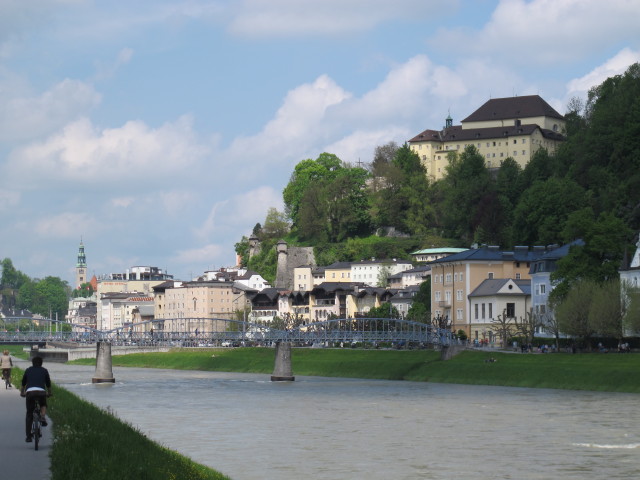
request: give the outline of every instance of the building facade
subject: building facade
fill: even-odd
[[[486,279],[499,279],[530,280],[530,264],[546,252],[544,247],[534,247],[530,250],[527,246],[516,247],[511,251],[502,251],[496,246],[485,246],[475,249],[471,249],[430,262],[432,279],[431,288],[432,316],[449,319],[453,331],[464,330],[471,339],[472,334],[470,320],[470,302],[468,296],[475,289]]]
[[[525,166],[539,149],[543,148],[552,154],[564,140],[565,118],[538,95],[491,99],[462,121],[460,125],[454,126],[451,117],[447,118],[443,130],[425,130],[408,141],[410,147],[420,158],[430,180],[439,180],[445,176],[449,160],[448,156],[450,152],[461,153],[468,145],[473,145],[485,159],[485,163],[488,168],[498,168],[506,158],[513,158],[521,167]]]

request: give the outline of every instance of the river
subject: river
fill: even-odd
[[[270,375],[121,368],[113,368],[116,384],[90,384],[95,367],[47,364],[54,381],[99,406],[109,409],[161,444],[178,451],[237,480],[290,479],[459,479],[631,479],[640,476],[640,396],[631,394],[563,391],[555,390],[305,377],[296,377],[296,382],[270,382]]]

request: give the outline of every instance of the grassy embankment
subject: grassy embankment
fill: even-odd
[[[417,351],[330,349],[292,349],[292,367],[294,375],[421,381],[466,384],[640,393],[640,354],[599,353],[585,354],[531,354],[466,351],[448,361],[441,361],[439,352],[424,350]],[[113,366],[146,367],[193,370],[246,372],[272,374],[274,366],[274,350],[267,348],[238,348],[240,349],[173,350],[167,353],[136,354],[113,357]],[[89,364],[96,361],[91,359],[77,362]],[[487,362],[488,357],[493,357],[496,362]]]
[[[62,388],[54,386],[54,396],[49,399],[50,406],[48,413],[53,421],[53,431],[54,441],[51,453],[51,464],[52,480],[63,480],[80,478],[84,480],[138,480],[142,479],[205,480],[224,480],[229,478],[211,469],[192,461],[186,457],[159,445],[131,426],[119,420],[110,413],[84,401],[75,395]],[[14,383],[19,384],[23,371],[14,367],[13,375]],[[16,356],[25,358],[20,346],[8,349]]]

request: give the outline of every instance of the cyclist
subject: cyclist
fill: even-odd
[[[11,387],[11,370],[13,366],[12,360],[10,354],[8,350],[4,350],[2,357],[0,359],[0,367],[2,370],[2,377],[9,384],[6,386]]]
[[[26,369],[23,376],[22,381],[21,395],[26,397],[26,442],[32,442],[31,427],[33,419],[33,411],[35,407],[36,397],[38,398],[41,408],[41,426],[47,426],[47,422],[45,416],[47,408],[47,397],[51,395],[51,382],[48,370],[42,366],[43,361],[42,357],[37,356],[32,359],[32,366]]]

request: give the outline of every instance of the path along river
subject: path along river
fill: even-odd
[[[160,443],[227,474],[235,480],[292,479],[504,479],[640,479],[640,395],[402,382],[299,377],[292,383],[271,383],[269,375],[114,368],[115,385],[91,385],[94,367],[48,364],[54,381],[99,406],[110,409]]]

